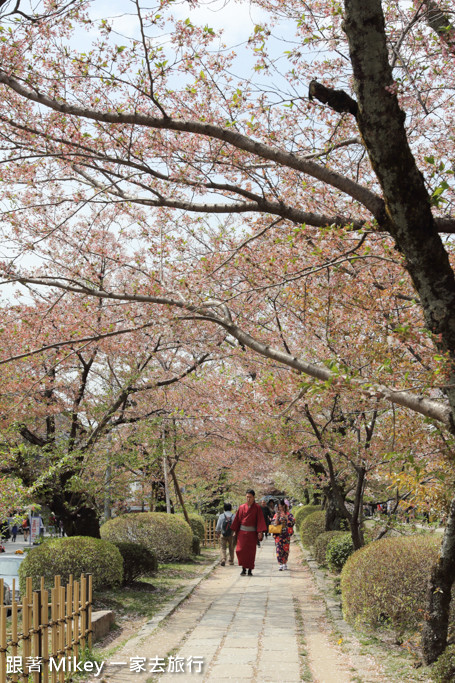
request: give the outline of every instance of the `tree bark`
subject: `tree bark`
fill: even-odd
[[[57,518],[63,522],[64,533],[68,536],[88,536],[100,538],[100,526],[98,513],[93,508],[83,504],[80,505],[72,512],[63,497],[55,496],[49,501],[45,501]]]
[[[427,612],[422,635],[422,652],[425,663],[429,664],[435,661],[447,646],[447,635],[452,586],[455,580],[455,496],[451,502],[447,523],[438,560],[432,570],[428,586],[427,599]]]
[[[450,407],[449,429],[455,434],[455,277],[432,215],[430,198],[409,146],[404,125],[405,115],[399,106],[392,70],[389,63],[384,18],[380,0],[345,0],[345,18],[344,27],[348,40],[358,105],[357,122],[374,170],[382,188],[387,215],[390,221],[390,231],[406,260],[406,268],[418,293],[428,329],[432,332],[435,346],[449,357],[446,391]],[[423,634],[422,647],[426,663],[432,663],[446,647],[451,586],[455,577],[455,503],[453,502],[438,561],[432,572],[428,596],[428,615]]]
[[[324,506],[326,516],[325,521],[325,531],[341,530],[343,522],[346,522],[346,517],[340,513],[339,507],[331,490],[331,487],[326,487],[324,490],[325,497]]]

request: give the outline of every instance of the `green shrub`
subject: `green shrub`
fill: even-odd
[[[296,522],[296,527],[299,529],[304,518],[313,513],[322,509],[321,506],[315,505],[305,505],[295,509],[294,507],[292,511]]]
[[[352,554],[354,551],[354,547],[350,533],[343,532],[329,541],[326,551],[326,561],[331,571],[337,573],[341,572],[347,560]]]
[[[40,576],[44,577],[46,589],[54,586],[54,576],[60,575],[62,585],[66,584],[71,574],[78,581],[81,573],[91,573],[93,577],[93,589],[121,584],[123,576],[123,560],[118,548],[108,541],[84,536],[74,536],[62,538],[51,538],[29,551],[19,568],[20,589],[23,593],[25,589],[25,577],[33,577],[33,590],[38,590],[40,586]]]
[[[344,535],[344,532],[334,530],[321,533],[316,539],[313,548],[313,552],[316,562],[321,566],[326,565],[326,552],[328,544],[333,538],[337,536]]]
[[[433,666],[431,672],[431,679],[437,683],[452,683],[455,679],[455,645],[449,645],[441,655]]]
[[[317,537],[325,531],[325,512],[321,510],[311,513],[303,519],[299,529],[302,543],[305,548],[309,548],[313,546]]]
[[[201,553],[201,540],[198,535],[194,534],[193,533],[192,542],[192,554],[195,555],[200,555]]]
[[[375,627],[381,624],[388,624],[401,633],[407,630],[419,628],[423,620],[426,601],[426,588],[431,568],[437,558],[441,539],[433,535],[421,534],[404,537],[383,538],[362,548],[349,557],[342,571],[341,582],[343,612],[346,620],[353,624],[364,624]]]
[[[119,549],[123,562],[123,585],[127,585],[131,584],[140,577],[153,575],[158,570],[158,561],[154,552],[138,544],[129,542],[115,542],[114,545]]]
[[[158,562],[184,561],[191,558],[192,550],[192,542],[193,534],[188,524],[180,516],[165,513],[151,512],[146,512],[122,515],[110,520],[103,524],[100,531],[102,538],[114,542],[133,542],[155,552]]]
[[[204,518],[196,513],[189,513],[188,515],[190,522],[190,524],[193,534],[198,536],[201,542],[204,541],[205,535],[205,525]],[[177,516],[184,519],[183,513]]]

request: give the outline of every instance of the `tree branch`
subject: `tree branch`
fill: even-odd
[[[320,102],[324,104],[328,104],[330,108],[339,113],[349,113],[356,117],[358,112],[358,106],[356,101],[348,95],[345,91],[332,89],[325,86],[315,80],[312,80],[309,85],[309,100],[317,99]]]
[[[223,328],[242,345],[249,348],[258,354],[323,382],[329,382],[334,386],[341,387],[358,392],[369,398],[381,398],[443,423],[448,426],[451,424],[450,417],[451,413],[449,405],[445,402],[389,388],[383,385],[368,382],[355,378],[341,377],[326,367],[307,362],[297,357],[272,347],[256,339],[236,325],[231,318],[229,310],[224,303],[211,301],[201,304],[192,304],[181,299],[175,299],[170,296],[153,296],[102,291],[85,287],[81,284],[70,281],[65,282],[48,278],[39,278],[13,277],[8,281],[59,288],[79,294],[118,301],[128,301],[169,306],[194,314],[190,317],[196,320],[205,320]]]

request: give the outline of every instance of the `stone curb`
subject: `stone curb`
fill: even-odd
[[[150,620],[145,623],[137,633],[137,634],[127,641],[128,646],[135,642],[150,636],[160,625],[163,621],[173,614],[173,613],[192,593],[200,583],[208,577],[219,564],[219,557],[212,564],[208,566],[200,576],[193,580],[185,587],[183,591],[176,596],[168,603]]]

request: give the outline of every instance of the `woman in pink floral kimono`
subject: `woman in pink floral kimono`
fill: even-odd
[[[274,534],[276,549],[276,553],[280,571],[288,569],[287,564],[290,547],[290,538],[293,533],[293,528],[295,524],[295,520],[293,516],[289,511],[288,507],[283,498],[279,501],[278,510],[272,521],[272,525],[282,525],[282,530],[280,534]]]

